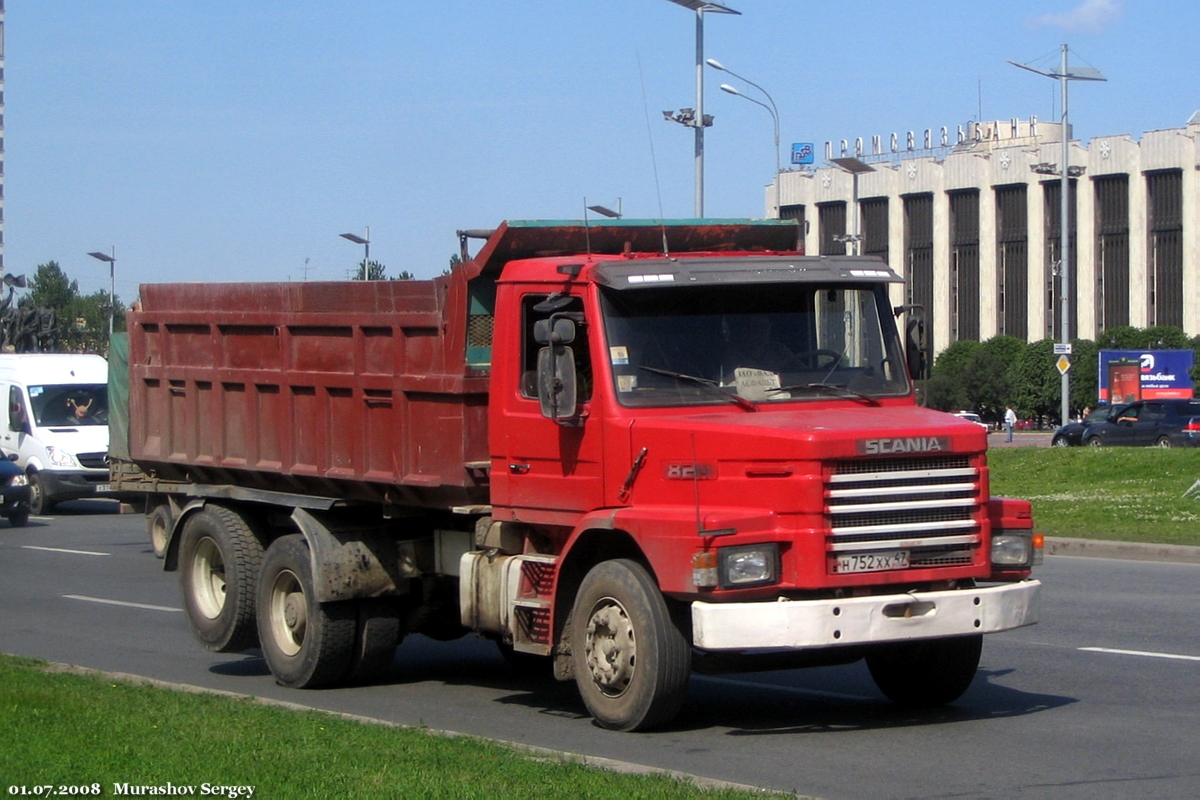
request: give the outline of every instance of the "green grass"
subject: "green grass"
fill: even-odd
[[[1032,502],[1035,531],[1054,536],[1200,546],[1200,499],[1182,496],[1200,477],[1200,450],[1144,448],[1044,448],[1022,447],[989,450],[992,494],[1026,499]]]
[[[203,784],[254,786],[256,798],[382,798],[386,797],[523,798],[750,798],[765,794],[701,788],[667,776],[618,774],[558,758],[535,758],[515,749],[468,737],[439,736],[424,731],[358,723],[321,712],[299,712],[221,696],[188,693],[103,679],[97,676],[48,672],[40,662],[0,654],[0,786],[100,785],[102,798],[114,796],[114,784],[193,786],[198,797]]]

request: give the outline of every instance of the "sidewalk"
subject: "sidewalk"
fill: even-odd
[[[1057,537],[1046,537],[1044,553],[1048,556],[1059,555],[1149,561],[1200,564],[1200,547],[1163,544],[1140,543]]]

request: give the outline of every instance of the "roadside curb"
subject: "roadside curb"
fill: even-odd
[[[45,672],[90,676],[132,685],[140,685],[198,695],[211,695],[252,702],[260,705],[301,712],[316,712],[356,723],[423,732],[427,734],[448,738],[460,738],[486,742],[508,748],[521,753],[534,760],[582,764],[616,773],[665,776],[704,789],[741,791],[764,794],[789,794],[778,790],[725,781],[673,770],[613,759],[539,747],[501,739],[411,725],[344,712],[339,712],[271,698],[188,684],[171,682],[128,673],[112,672],[57,662],[46,662]],[[795,795],[799,800],[807,796]]]
[[[1087,557],[1147,561],[1200,564],[1200,547],[1163,544],[1155,544],[1101,540],[1055,537],[1045,537],[1044,555]]]

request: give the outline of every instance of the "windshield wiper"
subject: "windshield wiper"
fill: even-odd
[[[843,385],[820,383],[806,383],[765,389],[766,392],[778,392],[802,390],[820,391],[835,394],[842,397],[850,397],[862,400],[872,405],[880,405],[877,399],[850,389]]]
[[[705,378],[677,372],[642,365],[638,365],[639,369],[684,381],[694,383],[708,390],[748,411],[758,411],[758,407],[751,401],[739,395],[725,392],[713,381]]]

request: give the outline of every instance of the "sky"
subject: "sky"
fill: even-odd
[[[86,293],[108,289],[108,268],[86,254],[115,248],[117,293],[128,304],[144,282],[345,280],[364,252],[338,234],[371,232],[370,258],[423,279],[441,274],[458,248],[458,229],[489,229],[508,219],[581,219],[586,205],[620,206],[627,218],[691,217],[695,200],[693,131],[663,118],[663,111],[696,106],[696,13],[665,0],[211,0],[9,0],[5,3],[4,272],[32,275],[38,264],[55,259]],[[1070,118],[1078,138],[1181,127],[1200,106],[1200,4],[1193,0],[858,1],[726,0],[741,15],[706,14],[704,54],[764,88],[778,108],[784,169],[794,142],[827,142],[958,127],[973,120],[1058,119],[1058,82],[1015,68],[1008,60],[1052,66],[1062,43],[1071,45],[1072,63],[1099,68],[1108,82],[1071,84]],[[705,139],[705,216],[761,218],[775,163],[773,123],[766,109],[718,90],[725,81],[761,101],[754,88],[706,67],[704,110],[716,118]]]

